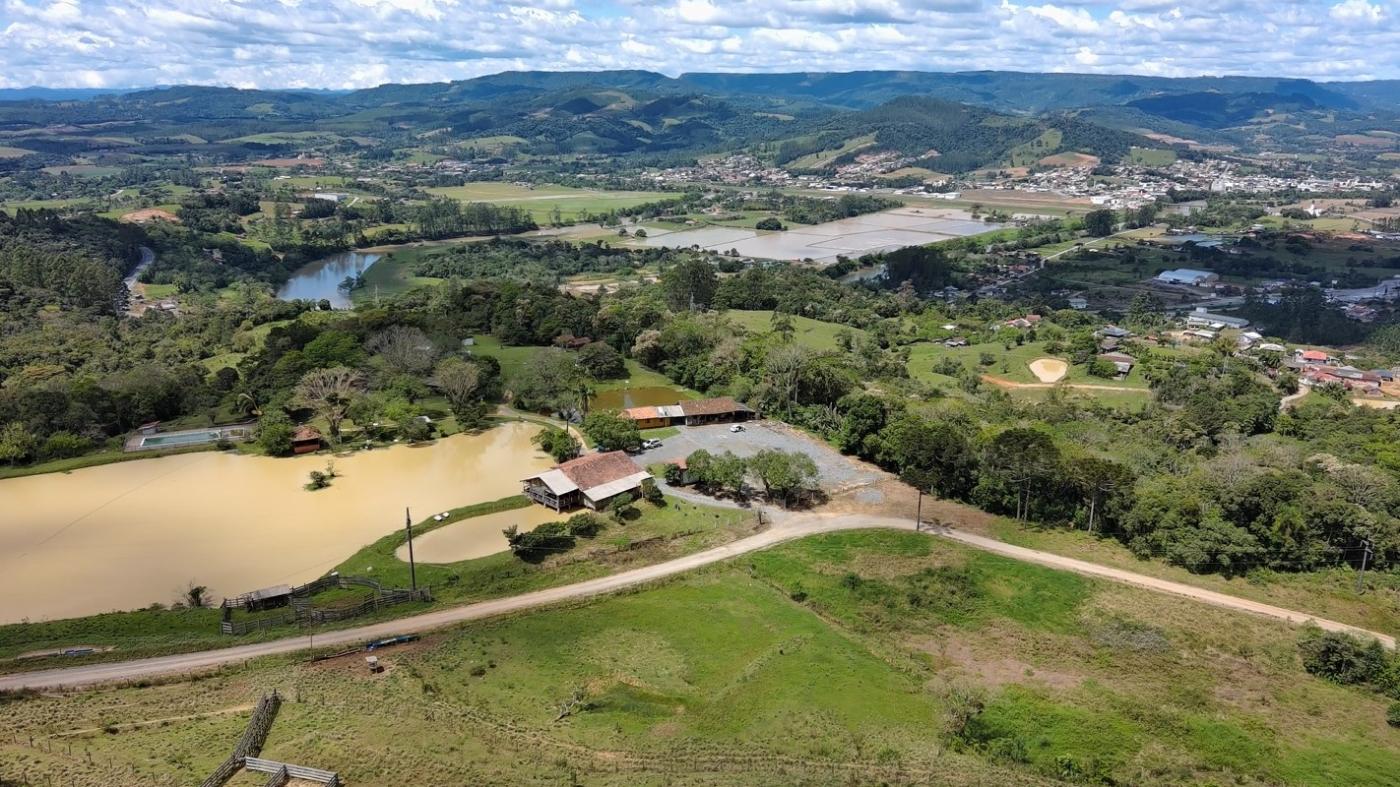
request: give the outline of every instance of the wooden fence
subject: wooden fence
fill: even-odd
[[[243,605],[244,596],[223,600],[224,617],[220,625],[221,632],[230,635],[240,635],[288,624],[313,625],[353,618],[387,607],[413,601],[432,601],[430,588],[410,589],[385,589],[376,581],[364,578],[335,575],[328,575],[290,590],[290,612],[240,621],[232,620],[232,610]],[[347,589],[353,587],[368,588],[374,593],[371,597],[360,603],[342,607],[316,608],[311,601],[315,595],[332,588]]]
[[[281,776],[281,780],[276,782],[269,780],[267,785],[280,784],[291,778],[312,781],[337,787],[340,783],[338,773],[330,771],[252,757],[248,757],[245,761],[244,766],[248,771],[273,774],[274,777]]]
[[[230,756],[218,766],[214,772],[201,783],[201,787],[221,787],[244,767],[247,758],[260,753],[268,735],[281,703],[279,694],[275,690],[260,699],[243,733]]]

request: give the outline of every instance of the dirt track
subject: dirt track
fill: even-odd
[[[855,514],[830,515],[810,514],[780,517],[767,531],[712,549],[662,563],[570,585],[441,610],[392,621],[317,634],[314,643],[321,647],[346,646],[397,635],[430,631],[462,623],[604,594],[668,577],[808,535],[845,530],[876,528],[910,529],[911,520]],[[948,528],[934,528],[926,532],[1006,557],[1188,598],[1228,609],[1271,617],[1295,624],[1311,622],[1326,630],[1347,632],[1376,639],[1392,649],[1396,644],[1394,637],[1303,613],[1140,574],[1010,544]],[[130,661],[48,670],[0,676],[0,690],[61,688],[133,680],[155,676],[195,672],[265,656],[309,649],[310,638],[296,637],[248,645]]]
[[[990,374],[982,374],[981,379],[985,382],[1004,388],[1013,389],[1047,389],[1062,387],[1073,390],[1084,390],[1107,391],[1141,393],[1146,394],[1151,392],[1147,389],[1124,386],[1117,386],[1096,384],[1056,383],[1020,383]]]

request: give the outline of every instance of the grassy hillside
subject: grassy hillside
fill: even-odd
[[[116,771],[132,785],[200,779],[237,737],[252,699],[274,686],[287,697],[264,756],[335,769],[350,783],[677,784],[1209,784],[1384,785],[1400,765],[1400,731],[1384,725],[1384,703],[1372,694],[1323,682],[1302,672],[1295,646],[1297,631],[1282,624],[988,556],[911,532],[869,531],[808,538],[633,593],[464,627],[378,654],[387,670],[371,676],[358,653],[313,665],[292,657],[257,661],[199,682],[26,698],[6,704],[7,719],[18,735],[0,740],[0,778],[60,776],[64,784],[104,785]]]

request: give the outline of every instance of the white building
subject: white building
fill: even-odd
[[[1219,281],[1219,275],[1212,272],[1184,268],[1164,271],[1156,276],[1156,280],[1161,283],[1193,286],[1204,286]]]

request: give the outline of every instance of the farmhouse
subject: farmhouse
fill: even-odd
[[[1306,364],[1326,364],[1331,360],[1329,355],[1326,352],[1318,350],[1304,350],[1300,348],[1294,352],[1296,358]]]
[[[1175,269],[1164,271],[1156,276],[1156,281],[1167,284],[1194,286],[1205,286],[1219,281],[1219,275],[1211,272],[1192,269]]]
[[[1136,362],[1132,356],[1123,353],[1111,352],[1098,355],[1100,359],[1113,364],[1116,369],[1119,376],[1123,377],[1129,374],[1132,370]]]
[[[686,401],[673,405],[629,408],[621,411],[621,416],[633,420],[642,429],[681,425],[692,426],[719,423],[745,422],[754,416],[754,411],[730,397]]]
[[[591,454],[568,461],[542,473],[523,479],[523,493],[536,502],[560,512],[582,506],[592,510],[605,509],[611,500],[623,494],[638,495],[643,482],[653,477],[637,465],[624,451],[615,451],[601,454]]]

